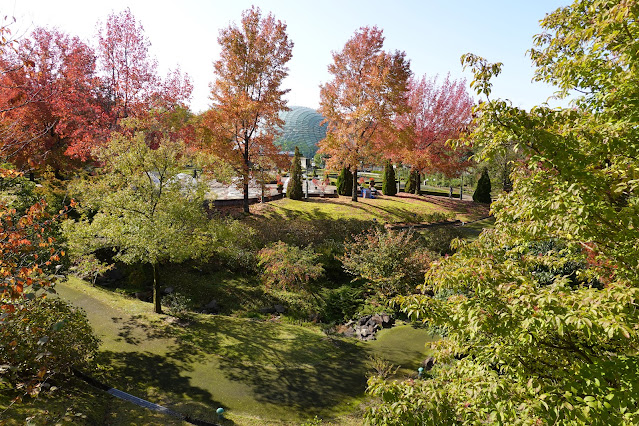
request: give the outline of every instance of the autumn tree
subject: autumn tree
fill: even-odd
[[[150,40],[145,36],[143,27],[128,8],[119,13],[111,13],[97,34],[98,44],[97,52],[101,75],[104,106],[114,126],[118,124],[120,119],[130,117],[139,117],[148,111],[157,108],[169,109],[177,105],[184,106],[191,96],[192,85],[188,76],[178,69],[171,71],[163,81],[157,74],[157,61],[149,54]]]
[[[412,173],[419,174],[427,172],[433,173],[439,172],[450,178],[456,177],[471,164],[468,146],[452,147],[446,141],[457,139],[467,130],[471,120],[473,101],[466,88],[465,80],[452,80],[448,74],[440,84],[437,76],[430,78],[426,76],[419,78],[411,78],[409,85],[409,110],[396,118],[396,123],[406,137],[405,143],[395,155],[402,162],[411,166]],[[420,180],[418,175],[416,181]]]
[[[494,230],[486,230],[473,242],[459,245],[457,253],[437,263],[429,270],[422,293],[396,300],[410,316],[446,330],[445,337],[435,345],[436,366],[424,380],[388,382],[371,378],[368,390],[384,400],[369,410],[370,424],[398,425],[411,424],[639,424],[639,405],[635,396],[639,388],[639,311],[635,308],[639,292],[639,180],[639,104],[633,100],[639,99],[638,3],[623,1],[577,0],[548,14],[541,22],[543,33],[535,37],[531,57],[536,68],[535,79],[555,85],[558,95],[574,94],[571,108],[535,107],[528,111],[514,107],[507,100],[491,99],[492,77],[500,73],[502,66],[469,53],[462,61],[474,71],[473,88],[488,99],[479,108],[472,136],[480,158],[490,158],[512,147],[521,153],[521,160],[513,164],[513,191],[500,195],[491,205],[496,221]]]
[[[360,164],[378,159],[381,153],[388,150],[388,143],[395,140],[394,134],[396,130],[394,118],[408,111],[407,95],[410,72],[409,65],[404,52],[386,52],[382,50],[384,39],[382,30],[375,27],[363,27],[357,31],[340,52],[333,52],[333,63],[327,66],[333,80],[321,86],[320,112],[328,121],[327,136],[320,144],[321,151],[331,156],[327,165],[334,168],[349,166],[353,176],[353,185],[352,200],[357,202],[357,172]]]
[[[7,71],[0,74],[0,103],[8,107],[1,119],[2,133],[0,142],[3,158],[23,168],[48,164],[57,170],[67,168],[71,157],[84,160],[88,157],[91,146],[97,142],[106,139],[106,122],[97,98],[98,81],[95,72],[95,56],[93,50],[78,38],[69,36],[55,29],[36,28],[17,43],[15,48],[2,52],[0,66]]]
[[[56,375],[68,374],[71,368],[82,365],[89,357],[97,351],[98,341],[93,335],[86,316],[79,310],[73,308],[60,298],[48,298],[65,263],[65,249],[58,231],[59,221],[64,211],[51,216],[47,211],[45,201],[37,199],[30,184],[18,171],[0,167],[0,189],[6,196],[0,202],[0,343],[0,381],[4,391],[15,392],[15,400],[21,399],[23,395],[37,396],[42,389],[42,384]]]
[[[213,105],[205,120],[209,133],[210,149],[223,157],[233,166],[240,177],[244,196],[244,211],[249,213],[248,192],[249,183],[253,168],[270,167],[274,164],[285,168],[286,158],[280,154],[280,149],[272,143],[283,123],[278,113],[287,108],[283,95],[289,91],[281,88],[282,81],[288,74],[287,62],[291,59],[293,45],[286,32],[286,24],[278,20],[271,14],[263,17],[260,9],[254,7],[243,12],[240,26],[233,24],[221,31],[218,39],[221,49],[221,58],[214,63],[216,78],[212,86],[211,97]]]

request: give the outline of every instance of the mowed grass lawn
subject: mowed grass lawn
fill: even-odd
[[[355,220],[370,221],[375,220],[381,223],[395,223],[402,222],[413,223],[428,222],[436,212],[466,222],[475,220],[488,216],[488,206],[470,201],[434,196],[419,196],[400,192],[397,196],[389,197],[382,196],[374,199],[359,198],[357,202],[352,202],[350,197],[328,198],[311,198],[307,201],[295,201],[286,198],[268,203],[250,206],[257,219],[261,218],[273,220],[297,218],[312,220]]]
[[[190,322],[181,324],[169,316],[152,314],[149,304],[92,286],[76,278],[57,286],[59,295],[85,310],[96,333],[102,341],[98,362],[102,369],[95,376],[111,386],[202,420],[216,421],[215,408],[224,406],[230,420],[239,425],[297,424],[316,415],[337,424],[351,425],[360,423],[366,378],[370,371],[369,356],[380,356],[403,368],[401,374],[409,374],[427,354],[425,344],[434,338],[425,330],[403,325],[381,332],[377,341],[363,343],[356,340],[327,336],[315,325],[303,326],[267,320],[254,320],[224,316],[194,315]],[[109,418],[108,424],[181,424],[177,420],[141,410],[96,391],[96,402],[107,397],[109,404],[95,404],[101,412],[90,414],[87,424],[98,418]]]

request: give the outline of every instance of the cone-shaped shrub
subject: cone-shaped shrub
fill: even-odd
[[[392,163],[387,159],[384,170],[382,187],[382,191],[384,195],[394,196],[397,192],[396,182],[394,169]]]
[[[473,195],[473,201],[477,202],[489,204],[491,203],[491,185],[490,178],[488,172],[488,168],[484,167],[480,178],[477,183],[476,189]]]
[[[336,182],[337,190],[339,195],[348,196],[352,195],[353,180],[353,176],[348,168],[343,168],[341,172],[338,176]]]
[[[290,171],[290,177],[287,188],[287,197],[294,200],[300,200],[303,198],[302,181],[301,159],[301,155],[297,146],[295,148],[295,154],[292,163]]]

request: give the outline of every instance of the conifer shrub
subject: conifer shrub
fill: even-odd
[[[491,185],[490,178],[488,172],[488,168],[484,167],[480,178],[477,183],[475,191],[473,195],[473,201],[481,203],[491,204],[491,198]]]
[[[337,178],[336,182],[337,190],[339,195],[348,196],[352,196],[353,179],[353,175],[349,169],[345,167],[341,171]]]
[[[293,200],[300,200],[303,198],[302,181],[301,159],[301,155],[298,147],[296,145],[295,150],[295,154],[292,163],[290,171],[290,177],[287,188],[287,197]]]
[[[394,169],[392,163],[387,159],[384,170],[382,187],[382,191],[384,195],[394,196],[397,192],[396,182]]]

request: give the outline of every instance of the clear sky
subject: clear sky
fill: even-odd
[[[289,63],[289,76],[283,85],[291,90],[288,96],[289,104],[316,108],[319,104],[319,85],[331,79],[326,67],[332,60],[331,51],[339,51],[359,27],[375,25],[384,30],[386,50],[404,50],[411,61],[411,68],[416,75],[444,75],[449,72],[453,77],[470,79],[470,72],[463,73],[459,59],[462,54],[470,52],[480,55],[493,62],[504,62],[503,74],[494,82],[493,96],[510,99],[514,105],[527,108],[545,101],[553,92],[552,88],[539,83],[531,84],[533,70],[525,52],[532,46],[532,37],[540,32],[539,21],[545,14],[571,2],[567,0],[332,0],[317,1],[297,0],[117,0],[99,1],[75,0],[0,0],[0,14],[16,16],[21,29],[36,26],[55,26],[72,35],[77,35],[93,44],[97,21],[104,21],[111,11],[119,12],[128,6],[142,25],[151,43],[150,53],[157,58],[162,73],[177,66],[190,75],[195,85],[191,106],[196,113],[209,107],[209,83],[214,79],[212,63],[220,56],[217,38],[220,29],[240,20],[242,11],[254,4],[287,24],[289,37],[294,43],[293,58]]]

